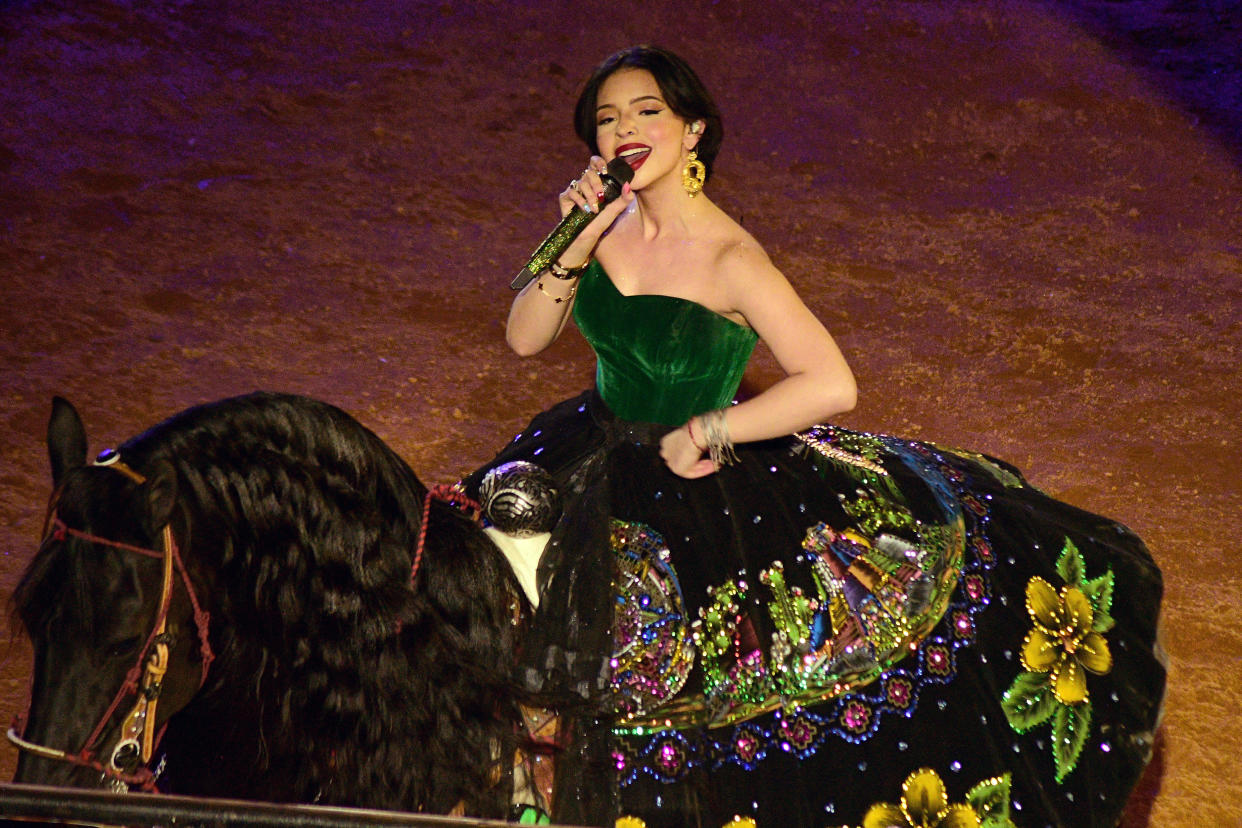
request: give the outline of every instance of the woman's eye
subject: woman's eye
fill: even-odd
[[[659,109],[644,109],[646,110],[641,110],[641,114],[646,115],[656,115],[660,114],[663,110]]]
[[[603,126],[612,121],[614,119],[610,116],[606,116],[601,118],[597,122],[597,126]]]

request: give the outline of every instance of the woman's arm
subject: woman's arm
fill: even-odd
[[[724,410],[728,434],[734,443],[750,442],[793,433],[853,408],[856,402],[856,383],[847,362],[830,334],[800,299],[786,278],[774,267],[756,243],[732,246],[724,255],[718,271],[727,300],[767,344],[786,376],[752,399]],[[703,457],[705,431],[701,417],[694,417],[689,425],[668,434],[661,443],[661,454],[674,472],[687,477],[699,477],[715,471],[711,460]]]
[[[544,270],[516,296],[511,308],[506,329],[506,340],[512,350],[520,356],[534,355],[549,347],[559,336],[569,318],[578,279],[559,279]],[[588,208],[598,215],[582,231],[560,257],[558,264],[570,271],[588,263],[601,238],[619,214],[628,207],[634,198],[628,184],[624,185],[621,196],[601,209],[599,202],[604,188],[598,174],[606,170],[606,163],[598,156],[593,156],[587,171],[558,196],[562,217],[571,210]]]
[[[544,271],[528,284],[515,298],[511,306],[506,328],[506,342],[518,356],[530,356],[540,352],[552,344],[559,336],[570,316],[578,279],[564,280],[552,277],[549,272]]]

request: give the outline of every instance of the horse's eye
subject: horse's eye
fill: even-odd
[[[138,636],[134,636],[120,641],[113,644],[107,648],[108,657],[120,657],[134,654],[142,643],[142,639]]]

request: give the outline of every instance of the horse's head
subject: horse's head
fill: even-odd
[[[149,462],[139,471],[114,453],[91,464],[86,463],[87,439],[81,419],[68,401],[56,398],[47,431],[54,488],[46,536],[13,596],[16,613],[31,639],[34,653],[31,705],[23,733],[9,736],[22,750],[14,781],[84,787],[150,781],[144,767],[162,723],[195,694],[201,677],[194,616],[186,590],[172,589],[183,575],[169,525],[174,516],[177,476],[168,462]]]
[[[492,815],[506,813],[508,800],[491,763],[513,739],[517,708],[507,668],[518,636],[511,605],[519,590],[504,558],[472,518],[429,494],[405,462],[370,431],[340,409],[306,398],[260,392],[187,409],[121,445],[118,459],[88,463],[86,432],[70,404],[56,400],[47,434],[55,489],[47,534],[14,596],[18,616],[32,639],[35,654],[31,708],[24,731],[11,737],[22,749],[18,782],[86,786],[151,781],[144,751],[165,722],[166,788],[184,793],[448,812],[461,799]],[[196,590],[214,614],[213,641],[220,657],[203,687],[211,655]],[[167,581],[173,581],[165,626],[160,626]],[[177,542],[183,542],[192,579],[179,564]],[[168,669],[161,679],[146,670],[152,661]]]

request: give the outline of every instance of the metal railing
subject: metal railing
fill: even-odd
[[[96,790],[0,783],[0,819],[102,826],[165,826],[172,828],[374,828],[397,826],[404,828],[497,828],[514,824],[490,820],[328,806],[283,804],[154,794],[127,794]]]

